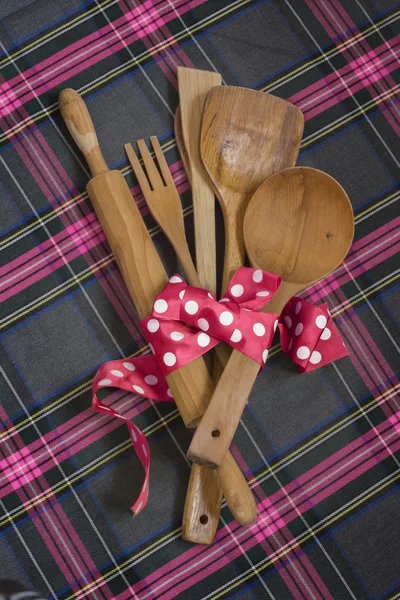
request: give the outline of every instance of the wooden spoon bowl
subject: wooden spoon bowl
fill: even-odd
[[[269,178],[255,193],[248,206],[244,221],[244,236],[246,249],[251,265],[280,275],[285,283],[295,284],[301,289],[322,278],[337,267],[348,252],[354,234],[354,223],[351,205],[347,194],[336,180],[321,171],[312,168],[296,167],[280,172]]]

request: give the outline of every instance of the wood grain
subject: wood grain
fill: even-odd
[[[179,66],[177,70],[178,76],[181,123],[184,142],[190,168],[190,175],[193,203],[195,239],[196,257],[196,265],[199,278],[203,286],[216,296],[216,250],[215,227],[215,205],[214,192],[202,162],[200,154],[200,142],[201,124],[206,97],[211,88],[221,85],[221,77],[218,73]]]
[[[213,88],[208,94],[202,123],[201,146],[201,156],[207,171],[212,181],[223,213],[225,228],[225,249],[222,288],[224,292],[236,269],[244,264],[245,254],[243,235],[243,219],[248,202],[259,186],[272,174],[283,169],[294,166],[299,150],[304,120],[301,111],[289,103],[273,95],[238,87],[225,86]]]
[[[274,175],[259,188],[250,203],[244,221],[244,234],[248,256],[253,267],[272,272],[283,277],[283,282],[276,295],[265,307],[265,311],[279,314],[290,297],[332,272],[344,259],[350,247],[354,232],[354,220],[350,201],[344,190],[332,177],[315,169],[303,168],[291,168]],[[190,460],[209,467],[215,467],[220,465],[231,442],[259,369],[258,363],[237,351],[233,351],[208,407],[194,436],[188,452]]]

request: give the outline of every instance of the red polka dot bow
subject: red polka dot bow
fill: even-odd
[[[265,363],[278,321],[277,315],[257,312],[275,295],[282,279],[275,275],[258,270],[242,267],[237,270],[229,285],[227,292],[219,302],[206,290],[188,286],[180,276],[174,275],[164,289],[156,298],[151,316],[141,322],[141,327],[158,360],[161,371],[165,375],[195,359],[211,349],[221,341],[229,344],[262,365]]]
[[[111,361],[102,365],[96,374],[93,383],[93,407],[98,411],[125,420],[129,430],[133,445],[145,471],[145,479],[139,496],[132,508],[135,514],[144,508],[148,498],[150,457],[147,439],[137,426],[119,411],[99,400],[97,393],[100,388],[112,387],[135,392],[139,395],[157,401],[169,401],[173,399],[164,376],[202,355],[222,341],[249,356],[261,365],[265,364],[275,331],[279,325],[282,349],[298,365],[301,372],[307,372],[340,358],[348,354],[334,325],[326,305],[315,306],[300,298],[292,298],[285,307],[279,319],[276,314],[258,312],[274,295],[282,280],[275,275],[259,270],[241,267],[235,274],[224,297],[218,302],[205,290],[187,285],[179,275],[174,275],[154,302],[152,315],[140,323],[153,354],[132,359]]]

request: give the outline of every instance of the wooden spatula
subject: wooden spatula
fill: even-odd
[[[113,252],[140,318],[148,316],[151,312],[155,296],[161,291],[168,281],[167,275],[150,236],[123,176],[119,171],[110,171],[101,154],[93,124],[85,104],[76,91],[68,89],[61,92],[59,99],[61,113],[74,140],[86,159],[93,177],[87,185],[88,194]],[[167,376],[167,381],[186,426],[195,426],[205,410],[214,387],[204,362],[201,357]],[[191,507],[185,506],[185,516],[198,523],[198,528],[189,527],[190,535],[195,534],[194,538],[186,537],[190,541],[207,544],[212,542],[219,517],[221,496],[217,475],[215,474],[213,485],[213,494],[208,495],[208,504],[204,506],[197,501],[195,509],[204,511],[199,514]]]
[[[195,239],[196,259],[196,266],[199,279],[203,287],[209,290],[215,297],[216,293],[216,251],[215,228],[215,204],[214,193],[210,185],[208,176],[203,165],[200,154],[200,138],[201,124],[206,97],[211,88],[221,85],[221,77],[219,73],[183,67],[177,67],[178,77],[181,124],[184,143],[188,159],[193,201]]]
[[[244,264],[245,252],[243,237],[243,219],[248,202],[259,186],[271,175],[280,170],[294,166],[299,152],[304,120],[301,111],[286,101],[268,94],[239,87],[224,86],[213,88],[207,96],[202,123],[201,148],[202,159],[214,186],[223,213],[225,228],[225,250],[222,288],[224,292],[236,269]]]

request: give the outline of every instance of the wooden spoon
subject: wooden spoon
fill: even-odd
[[[257,190],[248,207],[244,222],[244,234],[248,256],[253,267],[269,271],[282,276],[282,284],[273,299],[265,306],[265,312],[280,314],[287,301],[295,294],[331,273],[344,259],[350,247],[354,232],[354,219],[349,198],[341,186],[330,176],[315,169],[298,167],[285,170],[272,176]],[[208,407],[194,436],[187,456],[196,463],[215,468],[220,464],[231,442],[259,369],[259,364],[238,351],[234,350],[218,384]]]
[[[283,169],[294,166],[299,152],[304,120],[301,111],[286,101],[272,95],[239,87],[224,86],[214,88],[208,93],[203,117],[201,143],[201,153],[204,164],[213,183],[223,213],[225,228],[225,249],[222,291],[224,292],[236,269],[244,264],[245,254],[243,235],[243,219],[248,202],[259,186],[271,175]]]

